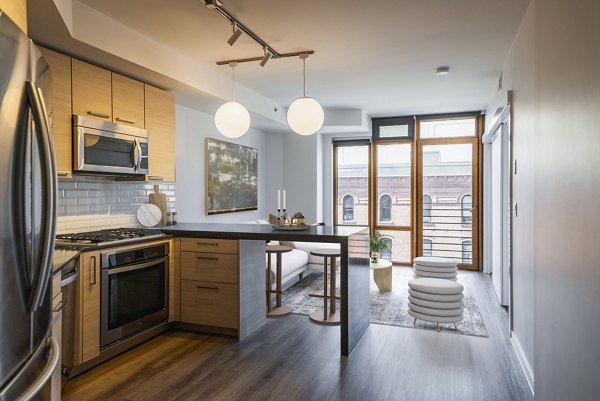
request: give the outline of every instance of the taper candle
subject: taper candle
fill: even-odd
[[[286,191],[284,188],[283,193],[283,208],[285,211],[286,207]]]
[[[281,190],[278,189],[277,192],[277,209],[280,210],[281,208]]]

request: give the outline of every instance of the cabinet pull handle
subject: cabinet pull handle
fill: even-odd
[[[207,245],[218,246],[219,244],[218,242],[214,243],[198,242],[197,245]]]
[[[102,113],[100,113],[92,111],[87,111],[87,114],[92,116],[96,116],[97,117],[106,119],[110,118],[110,115]]]
[[[212,257],[197,256],[196,259],[201,260],[218,260],[219,258],[214,256]]]
[[[54,310],[53,308],[53,312],[58,312],[63,309],[64,306],[66,305],[67,301],[63,300],[61,300],[58,305]]]
[[[163,181],[164,179],[164,177],[162,176],[148,176],[148,180],[153,181]]]
[[[119,117],[116,118],[117,121],[126,123],[131,124],[135,124],[136,122],[135,120],[131,120]]]
[[[90,287],[96,284],[96,271],[97,265],[96,256],[91,256],[90,261]]]
[[[66,171],[57,171],[57,176],[65,178],[70,177],[71,173],[72,172]]]
[[[203,289],[212,290],[216,290],[220,289],[218,287],[204,286],[196,286],[197,289]]]

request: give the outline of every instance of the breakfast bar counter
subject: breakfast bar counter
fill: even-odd
[[[242,339],[266,323],[265,284],[265,243],[270,240],[286,241],[338,243],[341,251],[340,284],[341,354],[348,357],[370,324],[369,297],[370,297],[369,284],[370,280],[368,234],[368,228],[341,226],[334,227],[326,226],[313,226],[301,231],[287,231],[274,229],[271,225],[254,224],[180,223],[174,226],[163,227],[163,232],[189,242],[199,238],[198,246],[212,245],[205,239],[222,240],[237,240],[240,264],[239,277],[239,338]]]

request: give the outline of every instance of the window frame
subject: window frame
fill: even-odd
[[[460,199],[461,221],[462,224],[472,224],[472,212],[473,198],[471,194],[464,194]],[[464,200],[468,197],[471,199],[470,206],[467,210],[465,207],[465,203]],[[470,213],[468,217],[466,217],[466,212]]]
[[[423,194],[422,199],[423,222],[424,223],[431,223],[432,219],[432,215],[433,199],[430,195],[426,194]],[[430,206],[428,210],[428,216],[425,216],[425,197],[429,198],[429,204]],[[427,219],[427,220],[424,219],[428,218]]]
[[[409,141],[413,143],[415,131],[415,116],[404,116],[402,117],[393,117],[373,118],[371,119],[372,127],[372,136],[373,142],[402,141]],[[380,128],[387,126],[396,126],[399,125],[408,125],[408,131],[407,136],[383,137],[380,136]]]

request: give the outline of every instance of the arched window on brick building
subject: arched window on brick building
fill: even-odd
[[[467,264],[471,264],[472,262],[472,241],[470,240],[466,240],[462,241],[462,263]]]
[[[392,239],[390,238],[384,238],[384,241],[388,244],[387,249],[381,252],[380,255],[381,258],[387,260],[392,260]]]
[[[430,239],[423,239],[423,252],[422,256],[432,256],[432,240]]]
[[[423,222],[431,222],[432,212],[432,200],[431,196],[427,195],[423,195]]]
[[[461,199],[461,217],[462,223],[467,223],[465,224],[471,223],[472,219],[472,196],[470,195],[464,195]]]
[[[391,221],[391,220],[392,212],[391,214],[392,202],[391,197],[388,195],[384,195],[380,197],[380,201],[379,220],[382,221]]]
[[[354,198],[350,195],[346,195],[343,199],[343,221],[353,221],[354,219]]]

